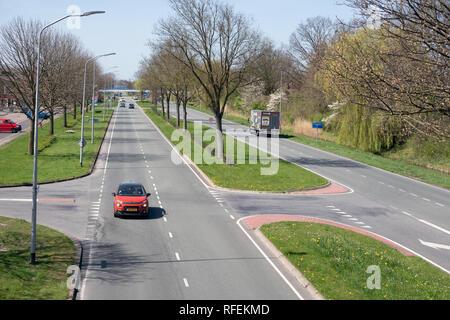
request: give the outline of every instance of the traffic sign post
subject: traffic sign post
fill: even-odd
[[[81,147],[79,148],[83,148],[87,145],[87,141],[84,139],[80,139],[82,140],[79,140],[78,145]]]
[[[318,131],[319,129],[323,129],[323,123],[313,123],[313,128],[317,129],[316,130],[316,143],[318,143]]]

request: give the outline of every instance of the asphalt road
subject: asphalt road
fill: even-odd
[[[275,148],[271,145],[272,151],[279,149],[279,157],[321,175],[331,181],[337,182],[351,189],[350,194],[320,196],[304,195],[259,195],[228,192],[219,192],[218,196],[222,197],[233,210],[241,215],[270,214],[285,213],[323,218],[359,227],[386,237],[408,248],[446,270],[450,270],[450,191],[395,174],[343,157],[286,139],[275,139]],[[249,138],[251,135],[248,127],[224,120],[223,127],[229,134],[240,140],[256,146]],[[201,121],[206,125],[215,128],[215,121],[211,116],[193,109],[188,109],[188,121]],[[265,137],[261,137],[258,146],[266,152],[270,144]],[[171,105],[171,115],[176,116],[175,105]]]
[[[132,110],[119,108],[114,118],[107,144],[111,146],[106,155],[105,168],[98,171],[91,185],[90,197],[91,201],[90,218],[93,226],[89,234],[90,248],[86,265],[87,269],[80,294],[80,299],[225,299],[291,299],[308,298],[308,294],[296,285],[292,289],[236,224],[236,218],[232,217],[185,164],[177,165],[171,161],[171,147],[149,121],[141,109]],[[111,194],[121,182],[141,182],[152,195],[150,199],[151,214],[148,219],[118,219],[113,217],[113,198]]]
[[[257,247],[264,247],[255,239],[251,240],[236,222],[249,215],[277,213],[318,217],[366,229],[398,242],[444,269],[450,270],[449,250],[442,247],[438,249],[430,247],[429,243],[450,245],[449,191],[396,175],[338,156],[286,140],[279,140],[280,156],[351,188],[351,193],[336,195],[313,195],[251,194],[219,191],[206,187],[187,165],[174,163],[171,158],[172,148],[139,108],[135,110],[117,108],[106,136],[96,168],[91,176],[77,180],[40,186],[38,213],[38,223],[57,229],[82,241],[84,249],[83,266],[83,284],[78,299],[225,299],[307,299],[311,298],[274,257],[267,257]],[[152,195],[150,199],[151,213],[149,219],[118,219],[113,217],[113,198],[111,194],[121,182],[141,182]],[[0,189],[0,215],[31,220],[31,187]],[[210,116],[190,109],[188,119],[209,121]],[[241,126],[225,121],[225,128],[240,128]],[[240,133],[238,139],[244,139],[247,135]]]

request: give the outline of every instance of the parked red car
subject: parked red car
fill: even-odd
[[[3,118],[4,119],[0,119],[0,132],[10,132],[15,133],[21,131],[22,129],[21,125],[16,123],[9,119]]]
[[[147,216],[149,212],[149,205],[148,198],[151,194],[146,192],[142,184],[136,183],[122,183],[119,187],[117,191],[113,193],[114,199],[114,217],[131,216]]]

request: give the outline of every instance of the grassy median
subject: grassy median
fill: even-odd
[[[260,230],[284,255],[314,286],[325,298],[335,300],[363,299],[374,300],[450,300],[450,275],[444,272],[418,257],[410,257],[404,256],[398,251],[374,239],[351,231],[332,226],[319,224],[299,222],[281,222],[262,226]],[[381,273],[380,289],[370,288],[371,280],[368,288],[367,280],[374,273],[366,273],[369,266],[379,266]]]
[[[356,149],[338,144],[330,141],[320,140],[316,142],[316,139],[296,134],[290,131],[282,131],[282,135],[287,138],[297,142],[330,152],[376,167],[395,173],[417,179],[424,182],[450,189],[450,175],[439,171],[422,166],[409,163],[400,159],[392,159],[379,155],[368,152],[361,151]],[[243,118],[225,114],[224,119],[249,127],[249,122]],[[203,107],[193,106],[189,107],[208,114],[213,114],[210,110]]]
[[[91,124],[87,122],[91,117],[90,113],[86,115],[85,121],[84,134],[85,139],[88,143],[84,149],[83,158],[84,167],[80,167],[80,148],[78,144],[81,133],[81,115],[74,121],[71,113],[67,118],[68,128],[63,128],[63,118],[60,117],[54,120],[54,136],[49,135],[48,123],[44,125],[39,131],[38,183],[48,182],[77,177],[87,174],[96,156],[100,144],[112,114],[112,110],[107,111],[105,121],[103,121],[103,112],[100,105],[94,116],[99,122],[94,125],[94,143],[91,145]],[[0,147],[0,186],[27,184],[32,183],[33,175],[33,156],[27,154],[29,134],[25,134]]]
[[[266,191],[273,191],[280,192],[307,189],[323,186],[327,184],[327,180],[315,174],[300,167],[280,159],[276,159],[278,162],[278,167],[274,166],[272,161],[272,168],[276,169],[272,175],[261,175],[262,170],[271,168],[271,163],[267,164],[259,160],[254,165],[249,162],[250,156],[255,149],[234,139],[234,154],[232,155],[237,163],[237,150],[240,145],[245,152],[241,159],[245,164],[236,164],[232,165],[220,164],[205,164],[202,157],[202,163],[198,163],[193,155],[193,147],[190,152],[184,151],[215,184],[222,187],[241,190]],[[156,113],[149,108],[144,111],[170,140],[175,129],[173,119],[171,119],[171,124],[162,118],[160,112]],[[188,130],[193,138],[194,136],[194,124],[188,121]],[[203,142],[201,146],[203,153],[206,147],[214,142]],[[204,126],[202,128],[204,133],[211,128]],[[226,139],[224,139],[224,148],[226,151]],[[177,146],[178,142],[172,142]],[[146,103],[141,105],[148,106]]]
[[[64,235],[52,229],[37,225],[37,244],[36,253],[38,264],[34,265],[29,264],[30,250],[31,227],[29,223],[23,220],[0,217],[0,300],[61,300],[68,299],[67,278],[66,271],[68,266],[73,265],[76,249],[72,241]]]

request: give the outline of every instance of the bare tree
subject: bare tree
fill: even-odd
[[[64,114],[64,126],[67,126],[67,105],[71,100],[71,95],[75,90],[79,92],[79,88],[74,81],[79,73],[80,65],[75,62],[79,62],[80,45],[78,39],[69,34],[53,32],[47,38],[48,43],[44,44],[42,53],[45,59],[42,59],[42,77],[41,88],[43,97],[41,101],[42,106],[47,110],[50,115],[50,134],[54,134],[54,116],[57,110],[62,110]]]
[[[251,29],[248,19],[241,14],[235,12],[231,6],[223,4],[210,0],[170,0],[170,4],[176,16],[159,22],[156,32],[160,42],[170,43],[176,51],[181,50],[183,58],[181,59],[174,55],[180,62],[185,64],[198,82],[207,99],[206,103],[215,115],[217,134],[216,138],[217,146],[216,156],[223,161],[222,119],[229,97],[239,88],[250,83],[254,80],[249,78],[249,69],[253,68],[261,52],[261,38],[259,34]],[[174,51],[168,49],[169,53]]]
[[[318,16],[314,18],[308,18],[305,23],[300,23],[295,31],[291,34],[289,52],[298,64],[299,70],[304,71],[309,68],[318,69],[322,58],[325,54],[325,51],[328,45],[335,34],[336,30],[336,25],[331,19]]]
[[[21,18],[17,18],[0,28],[0,70],[5,77],[5,84],[8,89],[15,97],[19,104],[27,106],[31,112],[30,123],[31,128],[28,146],[28,154],[33,155],[34,132],[34,128],[33,124],[36,113],[34,109],[35,103],[35,89],[36,85],[35,81],[37,54],[37,49],[39,32],[42,27],[40,22],[33,20],[26,22]],[[43,39],[49,34],[43,35]]]

